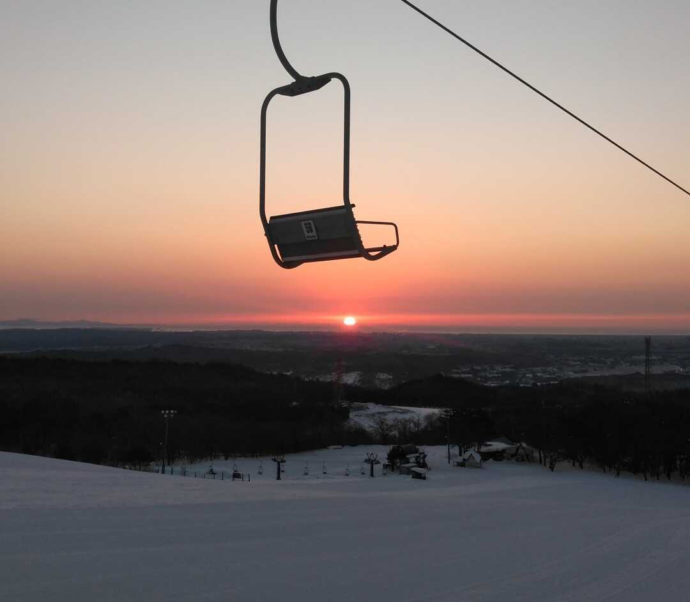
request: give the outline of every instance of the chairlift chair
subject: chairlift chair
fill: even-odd
[[[274,89],[266,96],[261,109],[260,172],[260,216],[272,256],[279,266],[288,269],[310,262],[362,257],[372,261],[380,259],[396,250],[399,244],[398,228],[394,222],[368,221],[356,220],[353,211],[354,206],[349,198],[350,130],[350,84],[343,74],[333,72],[313,77],[302,76],[289,63],[281,47],[277,30],[277,0],[271,0],[270,13],[271,32],[274,48],[282,64],[295,81]],[[269,104],[276,95],[292,97],[319,90],[335,78],[342,83],[344,92],[343,188],[343,205],[276,215],[267,218],[265,206],[266,172],[266,132],[267,112]],[[393,227],[395,236],[395,244],[365,247],[357,224],[381,225]]]

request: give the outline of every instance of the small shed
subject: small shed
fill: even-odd
[[[419,453],[419,448],[414,444],[404,444],[399,446],[404,455],[408,456],[411,455]]]
[[[399,467],[399,474],[403,475],[407,475],[412,474],[413,469],[419,468],[416,463],[412,462],[411,463],[407,463],[403,464]]]
[[[518,462],[534,462],[536,454],[535,449],[523,442],[520,442],[516,447],[514,454],[512,455],[512,459]]]
[[[411,478],[415,479],[427,480],[427,474],[428,470],[423,468],[418,467],[414,467],[410,469]]]
[[[502,460],[507,456],[511,456],[514,452],[516,448],[516,445],[502,438],[495,440],[487,441],[481,444],[477,449],[483,460]]]
[[[463,454],[460,459],[456,464],[461,467],[482,468],[482,457],[476,450],[472,449]]]

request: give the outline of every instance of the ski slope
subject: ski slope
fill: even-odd
[[[230,471],[235,461],[241,470],[252,474],[251,482],[208,480],[136,472],[0,452],[0,601],[37,601],[369,601],[376,602],[515,601],[590,601],[687,600],[690,592],[690,487],[574,471],[550,472],[538,466],[489,462],[484,470],[451,468],[444,461],[445,448],[428,448],[432,469],[428,482],[395,475],[364,477],[358,471],[367,450],[386,454],[383,447],[320,450],[287,457],[283,479],[277,483],[271,459],[263,459],[264,475],[257,475],[259,459],[214,462],[215,471]],[[189,469],[207,470],[208,462]]]

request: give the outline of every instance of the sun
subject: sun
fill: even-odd
[[[346,326],[351,327],[356,325],[357,321],[355,317],[353,316],[346,316],[343,320],[343,324]]]

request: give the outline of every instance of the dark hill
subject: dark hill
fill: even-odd
[[[161,409],[175,409],[178,413],[170,427],[174,450],[189,457],[207,457],[218,453],[291,451],[342,442],[344,424],[349,412],[335,402],[332,383],[305,382],[285,375],[264,374],[242,366],[224,363],[176,363],[164,361],[80,361],[56,358],[30,358],[0,357],[0,449],[94,461],[120,462],[135,455],[142,461],[159,457],[162,426]]]

